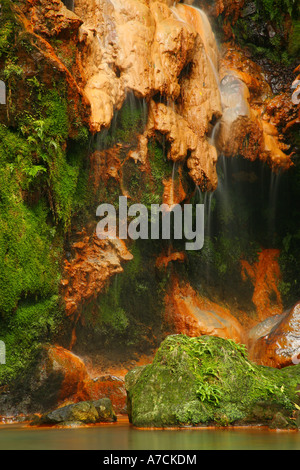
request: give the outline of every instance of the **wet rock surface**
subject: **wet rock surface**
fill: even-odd
[[[262,330],[261,334],[251,346],[251,356],[255,362],[264,365],[274,367],[285,367],[295,365],[300,363],[300,303],[297,303],[293,308],[278,317],[274,326],[270,325],[271,328],[266,331]]]
[[[126,413],[126,395],[124,382],[122,378],[109,375],[104,375],[92,378],[88,371],[86,366],[80,358],[71,352],[59,346],[51,346],[43,349],[26,376],[18,378],[11,387],[0,390],[0,416],[4,418],[13,418],[30,415],[36,413],[42,414],[58,405],[60,406],[78,403],[84,401],[91,401],[96,402],[101,399],[108,398],[112,404],[117,413]]]
[[[143,125],[125,144],[117,143],[92,152],[89,158],[91,191],[116,182],[120,193],[127,194],[129,184],[138,171],[151,173],[150,144],[154,138],[162,144],[164,161],[180,167],[180,173],[175,184],[173,174],[163,179],[161,194],[149,194],[171,204],[189,201],[191,187],[199,186],[202,190],[214,190],[218,185],[216,166],[219,152],[231,158],[239,154],[251,161],[259,159],[278,170],[291,168],[294,148],[286,144],[286,136],[296,132],[299,126],[299,69],[278,66],[263,58],[255,63],[246,52],[226,43],[220,54],[206,14],[189,6],[170,1],[76,1],[74,13],[72,2],[30,0],[13,5],[20,25],[20,38],[29,38],[26,51],[20,49],[15,57],[23,66],[22,88],[11,87],[9,96],[19,114],[27,105],[27,83],[37,77],[47,89],[53,87],[51,76],[59,76],[67,86],[70,124],[68,138],[77,138],[76,121],[88,125],[92,135],[114,127],[113,118],[122,108],[128,97],[135,96],[144,107]],[[124,380],[107,374],[91,378],[83,361],[71,352],[77,341],[76,326],[85,321],[80,314],[106,287],[110,279],[123,272],[123,266],[134,259],[124,242],[101,241],[83,230],[77,232],[65,255],[60,292],[65,303],[65,314],[72,324],[71,337],[67,349],[56,346],[47,347],[39,361],[9,389],[5,387],[0,390],[0,414],[7,416],[39,412],[70,401],[94,400],[108,395],[117,412],[126,410]],[[242,262],[242,277],[254,285],[253,301],[259,323],[246,340],[245,321],[241,324],[229,309],[198,295],[188,283],[182,288],[174,284],[166,297],[167,303],[165,317],[172,332],[185,333],[194,337],[208,334],[250,344],[250,358],[261,364],[274,367],[283,367],[299,364],[299,304],[284,315],[279,290],[280,272],[274,259],[279,257],[277,249],[268,254],[265,249],[256,263]],[[213,16],[225,12],[224,30],[232,37],[231,27],[227,20],[231,14],[237,20],[243,2],[217,1],[210,9]],[[73,411],[89,422],[98,422],[93,406],[85,404],[59,412],[53,419],[76,422]],[[251,28],[254,42],[261,46],[279,33],[274,25],[263,22]],[[159,268],[186,261],[184,253],[174,251],[152,261]],[[289,421],[281,414],[281,408],[266,418],[261,417],[263,405],[258,413],[263,422],[272,420],[274,427]],[[1,120],[13,128],[15,124],[14,116],[1,107]],[[242,14],[252,26],[253,2],[245,4]],[[145,343],[157,344],[152,329],[144,328]],[[137,180],[132,187],[142,195],[146,185]],[[213,416],[196,407],[206,423]],[[236,420],[226,412],[217,421]],[[161,168],[156,169],[156,177],[162,175]],[[188,175],[192,184],[184,184]],[[135,170],[126,172],[131,163]],[[264,261],[264,256],[270,260],[269,266]],[[137,288],[146,288],[142,283]]]
[[[82,402],[65,406],[45,414],[39,419],[37,419],[30,424],[34,425],[64,426],[73,427],[91,424],[116,422],[117,418],[115,414],[110,400],[105,398],[99,400]]]

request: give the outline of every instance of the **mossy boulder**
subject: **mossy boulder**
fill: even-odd
[[[104,422],[115,422],[117,418],[113,409],[110,399],[105,398],[94,401],[87,401],[69,405],[59,408],[44,415],[39,419],[31,424],[36,425],[42,425],[77,426],[89,424],[94,424]]]
[[[296,428],[296,412],[299,402],[300,366],[292,366],[281,370],[255,365],[248,360],[246,348],[230,340],[209,336],[205,336],[190,338],[184,335],[175,335],[166,337],[157,352],[152,364],[132,370],[126,375],[125,382],[127,393],[129,420],[137,427],[159,427],[196,425],[200,426],[213,425],[227,426],[232,425],[265,425],[280,426],[283,422],[285,427]]]

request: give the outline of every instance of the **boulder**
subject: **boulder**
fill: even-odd
[[[46,425],[73,426],[77,426],[105,422],[115,422],[117,419],[110,400],[105,398],[95,401],[89,401],[72,404],[56,409],[43,415],[37,422],[35,421],[31,424]]]
[[[282,368],[288,366],[300,364],[300,301],[292,308],[281,315],[277,315],[266,320],[257,326],[254,331],[250,330],[250,339],[252,335],[252,341],[250,349],[250,356],[252,360],[259,364],[267,366]],[[267,328],[267,324],[272,327]]]
[[[173,335],[166,338],[157,352],[152,364],[132,370],[124,377],[128,398],[128,410],[130,422],[139,427],[151,427],[227,425],[272,425],[272,427],[297,428],[295,415],[299,402],[300,366],[294,366],[281,370],[259,366],[249,361],[245,347],[230,340],[209,336],[190,338],[184,335]]]
[[[26,374],[21,376],[5,391],[0,390],[0,415],[4,418],[14,418],[21,415],[26,416],[36,413],[42,415],[52,409],[73,403],[86,402],[95,403],[101,399],[110,399],[117,413],[124,413],[126,405],[126,394],[124,381],[120,378],[108,375],[95,378],[91,378],[82,359],[68,350],[60,346],[45,346],[41,348],[40,353]]]

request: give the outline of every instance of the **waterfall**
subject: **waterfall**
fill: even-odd
[[[207,16],[203,10],[192,5],[187,5],[185,4],[180,7],[185,7],[188,12],[196,12],[196,17],[190,19],[201,38],[204,46],[204,50],[212,71],[216,81],[217,86],[219,87],[218,62],[218,49],[215,37],[213,32],[209,21]],[[180,17],[176,8],[172,7],[173,14],[176,9],[176,16],[178,15]]]
[[[175,6],[171,6],[173,7],[170,7],[170,9],[174,15],[177,20],[185,24],[186,24],[186,20],[185,22],[180,16]]]
[[[174,196],[175,192],[175,176],[176,166],[176,162],[173,163],[172,178],[172,182],[171,197],[171,201],[172,205],[176,202],[174,202],[175,200]]]
[[[271,175],[270,180],[268,210],[268,227],[270,240],[274,242],[275,241],[276,223],[277,202],[278,200],[279,187],[281,178],[281,171],[277,172],[272,172]]]
[[[0,81],[0,104],[4,104],[5,106],[6,102],[6,86],[4,82],[2,81]]]

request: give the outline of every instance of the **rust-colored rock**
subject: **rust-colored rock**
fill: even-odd
[[[88,379],[79,384],[79,392],[77,396],[78,401],[82,401],[97,400],[103,398],[109,398],[111,401],[114,409],[116,413],[126,413],[126,400],[127,396],[125,388],[125,384],[124,379],[114,376],[110,375],[106,375],[98,378],[92,379]]]
[[[110,277],[123,271],[122,262],[130,261],[133,257],[126,247],[125,243],[120,240],[99,240],[95,233],[92,237],[86,236],[83,232],[81,241],[73,243],[75,255],[72,260],[65,260],[64,277],[62,283],[64,287],[64,295],[66,312],[67,316],[71,316],[77,321],[80,315],[80,308],[83,303],[97,297]]]
[[[256,310],[259,321],[262,321],[271,316],[281,314],[283,310],[281,296],[278,287],[281,278],[281,274],[278,262],[280,251],[275,249],[265,249],[260,252],[258,261],[251,265],[246,261],[241,260],[242,272],[242,279],[250,278],[251,282],[253,283],[254,289],[252,300],[256,308]],[[275,300],[271,298],[275,296]]]
[[[217,129],[215,140],[218,150],[227,156],[239,154],[250,160],[260,159],[267,162],[274,170],[287,169],[292,165],[291,156],[284,153],[288,148],[280,138],[275,121],[270,119],[270,112],[266,111],[266,103],[274,98],[259,66],[230,45],[227,45],[227,49],[222,58],[220,70],[220,88],[222,99],[223,114]]]
[[[25,7],[25,12],[27,17],[31,23],[35,33],[45,35],[51,37],[60,35],[62,36],[69,35],[75,32],[76,33],[83,22],[80,18],[67,8],[65,6],[60,0],[53,0],[50,2],[43,0],[27,0]]]
[[[164,190],[163,199],[163,203],[169,205],[171,209],[171,207],[184,201],[186,197],[186,194],[182,185],[180,177],[178,180],[173,180],[173,178],[169,178],[168,180],[163,180]]]
[[[81,401],[97,400],[101,398],[109,398],[112,402],[114,408],[117,413],[124,411],[126,403],[126,393],[123,379],[118,377],[109,375],[93,378],[88,373],[85,363],[77,356],[70,351],[58,346],[52,346],[47,349],[46,373],[47,377],[52,377],[52,380],[55,381],[54,377],[60,377],[60,381],[57,384],[57,404],[60,405],[71,403],[77,403]]]
[[[58,403],[61,403],[72,398],[76,397],[80,389],[82,383],[88,379],[88,374],[85,365],[81,359],[69,351],[59,346],[51,346],[48,350],[48,359],[50,366],[48,364],[48,375],[54,373],[57,375],[61,375],[62,379],[61,385],[58,391]]]
[[[243,327],[235,317],[230,313],[229,309],[213,302],[208,299],[197,294],[193,288],[188,284],[182,284],[175,278],[170,289],[165,298],[166,310],[166,324],[171,333],[185,334],[191,337],[205,335],[211,335],[233,340],[239,343],[243,343],[245,338]]]
[[[164,254],[163,254],[157,258],[156,263],[156,267],[160,268],[159,269],[163,268],[166,269],[170,262],[174,261],[183,262],[186,260],[186,254],[183,252],[173,252],[165,256]]]
[[[298,302],[291,310],[274,318],[276,324],[268,326],[265,321],[261,326],[260,332],[252,338],[252,345],[250,342],[250,356],[252,360],[262,365],[280,368],[293,365],[300,363],[300,302]]]

